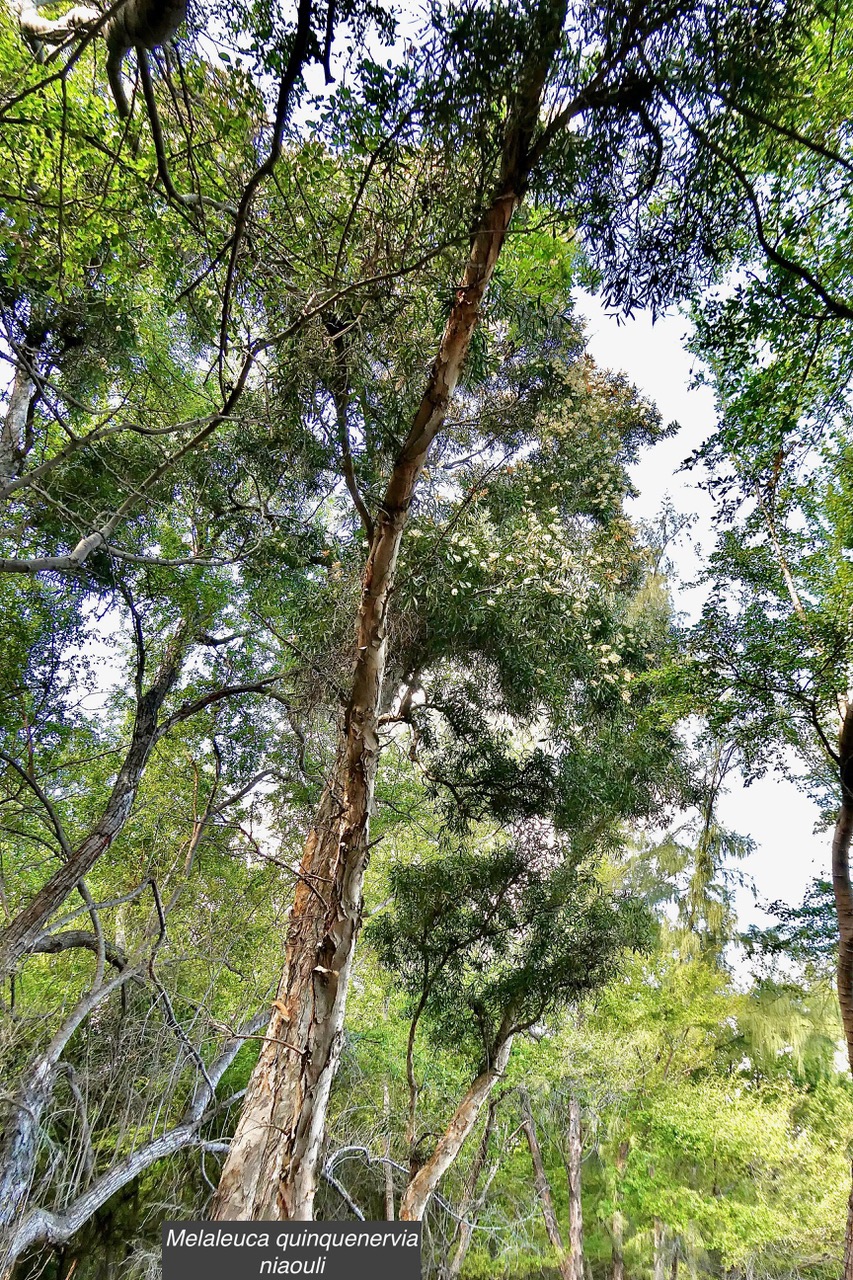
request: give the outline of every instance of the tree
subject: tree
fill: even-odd
[[[366,57],[306,131],[287,133],[308,63],[328,59],[333,14],[300,3],[293,26],[269,33],[237,11],[234,24],[257,46],[214,71],[204,54],[160,57],[155,78],[143,50],[138,58],[146,128],[116,121],[103,93],[83,93],[75,65],[100,70],[97,22],[82,34],[66,14],[54,73],[21,62],[19,28],[40,39],[28,9],[5,34],[10,73],[5,116],[40,94],[48,107],[40,124],[21,117],[26,145],[8,151],[5,172],[16,176],[23,153],[32,183],[2,239],[11,291],[4,301],[16,373],[2,449],[14,519],[4,571],[85,583],[90,605],[117,564],[172,571],[171,588],[201,555],[161,555],[159,509],[203,494],[209,457],[217,480],[208,516],[226,545],[219,582],[233,587],[242,613],[269,623],[264,658],[301,641],[279,623],[300,610],[269,608],[276,564],[309,618],[306,668],[320,669],[345,707],[331,744],[332,763],[305,850],[290,922],[286,972],[213,1211],[233,1216],[311,1214],[329,1093],[341,1045],[347,987],[359,927],[380,736],[386,723],[423,720],[419,692],[464,646],[457,635],[442,649],[421,633],[408,649],[394,607],[414,502],[446,511],[446,494],[423,473],[444,454],[449,472],[472,454],[471,493],[453,492],[458,511],[479,501],[489,471],[522,463],[530,440],[499,406],[501,394],[546,326],[521,334],[532,307],[524,276],[553,277],[565,296],[565,242],[579,234],[595,247],[615,298],[658,302],[694,278],[701,238],[683,197],[698,135],[675,124],[686,103],[701,116],[703,77],[722,40],[734,83],[752,58],[752,23],[760,21],[776,66],[802,44],[808,14],[735,8],[722,26],[703,8],[591,6],[571,16],[551,2],[449,13],[397,70]],[[531,790],[536,804],[607,783],[576,733],[556,772],[541,751],[519,763],[499,733],[491,733],[485,773],[449,699],[443,717],[452,732],[424,742],[437,795],[457,794],[460,825]],[[640,658],[623,665],[607,608],[584,637],[588,664],[598,666],[598,704],[614,744],[624,735],[640,781],[623,776],[624,811],[656,804],[671,727],[621,713]],[[46,891],[35,885],[7,930],[8,964],[20,964],[76,877],[95,869],[97,840]],[[625,275],[626,226],[652,191],[663,191],[663,223]],[[649,416],[606,378],[596,390],[614,394],[623,443],[648,435]],[[521,620],[506,607],[503,631],[483,627],[478,646],[505,687],[513,663],[496,659],[496,641]],[[105,26],[115,90],[132,11],[120,8]],[[252,51],[278,88],[267,117],[261,88],[247,81],[245,60]],[[160,414],[154,429],[112,421],[122,402]],[[179,14],[159,10],[141,44],[160,44]],[[710,180],[707,222],[731,207],[730,192]],[[429,555],[412,555],[408,581],[430,585]],[[449,610],[447,576],[419,621]],[[532,393],[510,402],[535,409],[546,380],[541,361]],[[296,458],[306,463],[295,492],[278,493]],[[590,495],[589,523],[594,526],[615,495]],[[522,657],[528,713],[541,686]],[[517,231],[530,238],[530,256],[507,254]],[[161,397],[150,371],[161,368],[175,398]],[[264,666],[263,688],[282,697],[275,673]],[[611,547],[613,577],[633,568]],[[66,323],[85,294],[84,327]],[[680,59],[687,28],[697,55]],[[93,144],[106,118],[112,126],[106,144]],[[80,204],[65,218],[71,180]],[[307,499],[317,489],[326,502],[312,512]],[[345,11],[357,28],[370,12]]]
[[[484,1104],[506,1068],[514,1039],[604,979],[617,963],[622,949],[643,944],[646,923],[630,902],[609,902],[577,860],[561,858],[559,846],[548,848],[544,832],[535,829],[505,849],[459,854],[420,866],[397,866],[390,873],[395,911],[381,914],[369,931],[383,964],[395,973],[411,999],[412,1013],[407,1070],[411,1093],[412,1174],[399,1211],[402,1218],[422,1219],[433,1192],[473,1129]],[[434,1150],[423,1159],[414,1121],[417,1095],[412,1064],[413,1041],[422,1017],[440,1044],[451,1045],[478,1062],[477,1071]]]
[[[853,891],[849,882],[850,814],[845,778],[849,749],[846,599],[849,575],[844,557],[846,515],[841,510],[847,480],[847,423],[844,414],[833,420],[833,401],[839,389],[832,379],[801,386],[801,399],[781,407],[776,394],[785,395],[785,380],[769,377],[777,357],[762,369],[744,362],[736,373],[714,355],[714,375],[725,398],[726,414],[722,431],[707,451],[717,473],[712,482],[725,497],[724,511],[733,527],[723,533],[708,576],[715,586],[695,635],[697,662],[702,670],[703,702],[719,732],[738,744],[748,775],[773,767],[789,768],[792,753],[804,771],[803,782],[825,805],[838,802],[832,846],[832,876],[839,936],[838,991],[849,1056],[853,1053]],[[802,453],[816,443],[814,414],[824,436],[818,454]],[[754,416],[762,401],[767,411],[759,430]],[[734,452],[734,429],[742,431],[742,445]],[[853,1257],[848,1244],[845,1275],[850,1273]],[[784,347],[791,335],[778,339]]]

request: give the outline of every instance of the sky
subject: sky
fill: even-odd
[[[684,338],[689,326],[687,320],[674,312],[653,323],[647,313],[627,321],[606,313],[599,300],[584,292],[578,296],[578,312],[587,319],[589,351],[600,365],[623,373],[659,408],[665,422],[678,421],[679,432],[648,450],[631,473],[640,496],[630,505],[633,515],[653,520],[667,495],[676,510],[697,517],[687,537],[669,554],[678,576],[672,591],[676,606],[688,619],[696,616],[702,600],[702,589],[688,584],[697,576],[702,554],[711,550],[714,540],[711,499],[697,487],[696,473],[679,471],[680,464],[711,434],[715,415],[713,395],[709,387],[690,387],[695,361],[685,349]],[[768,923],[760,904],[780,900],[793,904],[800,902],[809,880],[829,873],[830,831],[813,831],[819,816],[818,808],[790,782],[771,774],[747,787],[738,779],[732,780],[720,803],[719,816],[723,824],[754,839],[757,849],[739,868],[754,880],[755,894],[747,887],[737,890],[738,915],[742,925]]]

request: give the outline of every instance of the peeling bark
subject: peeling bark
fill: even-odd
[[[329,1094],[340,1052],[348,981],[362,914],[362,885],[368,859],[369,825],[378,758],[378,726],[385,676],[388,614],[398,556],[413,497],[431,445],[442,428],[513,213],[524,193],[544,83],[559,37],[565,9],[554,9],[550,46],[530,60],[506,136],[499,189],[473,231],[467,264],[417,412],[393,468],[375,518],[356,625],[357,657],[343,722],[337,762],[306,843],[288,935],[285,966],[265,1041],[212,1208],[214,1219],[311,1219]],[[409,1209],[429,1199],[427,1174],[410,1193]],[[445,1148],[433,1158],[437,1169],[445,1157]]]
[[[465,1141],[474,1128],[482,1108],[496,1083],[502,1076],[510,1055],[513,1039],[511,1034],[496,1046],[491,1063],[474,1081],[459,1104],[447,1128],[437,1144],[432,1155],[409,1182],[400,1207],[400,1220],[421,1220],[442,1177],[456,1159]]]

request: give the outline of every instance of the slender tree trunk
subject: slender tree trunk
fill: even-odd
[[[460,1219],[457,1244],[451,1260],[446,1269],[446,1280],[457,1280],[472,1240],[475,1220],[484,1202],[490,1186],[499,1166],[498,1160],[492,1164],[479,1195],[477,1193],[477,1185],[487,1158],[489,1145],[494,1128],[499,1098],[490,1099],[487,1118],[482,1137],[470,1171],[463,1198],[459,1207]]]
[[[531,141],[537,126],[544,82],[558,44],[565,8],[561,3],[551,10],[547,42],[524,70],[505,140],[501,178],[497,193],[473,231],[466,268],[442,336],[419,409],[394,465],[374,522],[357,619],[357,658],[343,723],[338,761],[306,843],[289,928],[285,966],[266,1039],[250,1083],[237,1129],[211,1211],[215,1219],[311,1219],[328,1099],[340,1052],[348,982],[362,915],[362,885],[368,858],[369,825],[378,757],[378,721],[385,673],[388,613],[398,556],[412,500],[432,442],[443,427],[485,295],[514,213],[526,186]],[[407,1190],[409,1217],[420,1217],[435,1184],[459,1148],[448,1134],[430,1162]],[[450,1128],[470,1131],[461,1116]],[[477,1115],[473,1097],[466,1104]]]
[[[835,827],[832,846],[832,877],[838,921],[839,945],[837,980],[838,995],[850,1066],[853,1071],[853,887],[850,870],[850,849],[853,838],[853,702],[848,702],[839,738],[841,801]],[[848,1205],[842,1280],[853,1280],[853,1183]]]
[[[400,1207],[400,1220],[421,1220],[432,1196],[444,1174],[454,1162],[463,1144],[475,1126],[479,1115],[495,1084],[504,1072],[510,1055],[513,1037],[509,1035],[496,1047],[491,1064],[474,1081],[457,1108],[453,1118],[436,1146],[432,1155],[409,1182]]]
[[[389,1085],[386,1079],[383,1083],[383,1119],[385,1127],[384,1156],[384,1187],[385,1219],[392,1222],[395,1218],[395,1205],[393,1171],[391,1160],[391,1114]]]
[[[31,901],[0,933],[0,975],[9,973],[40,937],[47,923],[81,879],[85,877],[123,828],[129,816],[151,751],[157,739],[159,712],[179,673],[186,646],[187,628],[183,623],[169,645],[150,689],[139,697],[130,745],[102,816],[95,827],[76,849],[66,849],[66,857],[58,869]]]
[[[15,478],[20,464],[26,453],[31,433],[31,411],[36,395],[36,385],[27,367],[19,362],[16,367],[8,405],[0,427],[0,488]],[[28,350],[26,354],[34,359],[36,355]]]
[[[613,1216],[611,1231],[611,1272],[612,1280],[625,1280],[624,1257],[623,1251],[624,1243],[624,1230],[622,1213],[617,1209]]]
[[[571,1280],[583,1280],[583,1228],[582,1205],[582,1140],[580,1103],[576,1097],[572,1096],[569,1102],[569,1153],[568,1164]]]
[[[612,1280],[625,1280],[624,1257],[623,1253],[624,1243],[624,1218],[620,1208],[621,1194],[621,1183],[627,1161],[629,1147],[627,1142],[622,1141],[619,1145],[615,1163],[617,1175],[616,1196],[617,1201],[612,1220],[611,1236]]]
[[[576,1275],[572,1259],[566,1250],[561,1233],[550,1187],[545,1169],[528,1094],[523,1088],[519,1094],[521,1106],[522,1126],[530,1151],[534,1174],[534,1184],[541,1206],[547,1234],[552,1247],[556,1253],[561,1277],[565,1280],[575,1280]]]
[[[655,1218],[653,1227],[654,1237],[653,1280],[666,1280],[666,1229],[661,1219]]]

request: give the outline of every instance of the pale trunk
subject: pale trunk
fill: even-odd
[[[666,1255],[665,1251],[666,1233],[664,1225],[659,1218],[654,1218],[654,1247],[653,1270],[653,1280],[666,1280]]]
[[[582,1207],[582,1141],[580,1104],[575,1097],[571,1097],[569,1103],[569,1145],[568,1168],[569,1197],[571,1280],[583,1280],[583,1230]]]
[[[384,1187],[385,1219],[392,1222],[395,1217],[395,1206],[393,1168],[391,1162],[391,1116],[390,1093],[388,1084],[386,1080],[383,1084],[383,1118],[385,1126],[384,1161]]]
[[[362,885],[368,858],[369,824],[378,756],[378,723],[385,677],[387,618],[398,555],[412,500],[432,442],[442,428],[479,315],[480,308],[526,179],[527,151],[552,50],[529,78],[517,125],[508,134],[500,189],[473,232],[468,261],[415,420],[395,463],[374,523],[357,620],[357,655],[334,774],[321,799],[318,818],[306,842],[288,936],[285,966],[265,1042],[246,1094],[243,1110],[211,1211],[215,1219],[311,1219],[328,1099],[340,1052],[348,981],[362,914]]]
[[[432,1155],[409,1182],[400,1207],[400,1220],[421,1220],[442,1177],[456,1159],[465,1141],[476,1125],[477,1119],[495,1084],[504,1072],[511,1050],[513,1037],[510,1035],[496,1047],[492,1062],[475,1080],[460,1103],[450,1123],[437,1144]]]
[[[621,1199],[621,1183],[627,1161],[629,1147],[627,1142],[621,1142],[616,1157],[616,1168],[617,1174],[616,1193],[617,1205],[614,1211],[611,1230],[612,1244],[612,1280],[625,1280],[624,1257],[623,1253],[624,1243],[624,1220],[619,1203]]]
[[[624,1257],[623,1251],[624,1245],[624,1233],[623,1218],[621,1212],[617,1209],[613,1215],[611,1231],[612,1242],[611,1247],[611,1257],[612,1265],[611,1272],[612,1280],[625,1280]]]
[[[550,1244],[556,1253],[561,1277],[565,1280],[575,1280],[573,1261],[567,1253],[564,1245],[542,1156],[528,1094],[522,1089],[520,1096],[522,1119],[522,1126],[530,1151],[534,1174],[534,1185],[539,1199]]]
[[[6,413],[0,426],[0,487],[14,479],[21,461],[26,451],[30,427],[30,412],[36,390],[34,381],[29,372],[22,364],[17,364]]]

